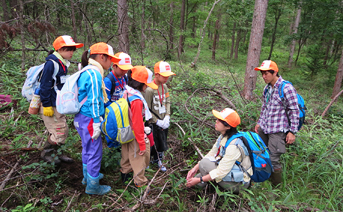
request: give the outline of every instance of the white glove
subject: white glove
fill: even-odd
[[[102,116],[100,116],[99,119],[100,119],[100,123],[104,121],[102,120],[104,120]]]
[[[163,124],[162,128],[165,129],[169,128],[170,124],[170,116],[168,115],[164,117],[166,118],[163,119]]]
[[[92,139],[96,139],[94,140],[98,139],[98,138],[100,135],[101,134],[100,123],[93,123],[93,134]]]
[[[146,135],[149,135],[151,132],[151,128],[149,127],[144,127],[144,131]]]
[[[162,120],[157,120],[156,125],[162,128],[163,128],[163,124],[164,124]]]

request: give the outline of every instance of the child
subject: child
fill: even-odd
[[[46,58],[46,62],[41,76],[40,85],[40,98],[42,103],[42,107],[40,107],[40,113],[45,126],[49,133],[47,140],[41,153],[41,158],[50,163],[58,164],[62,161],[67,162],[73,162],[73,160],[65,155],[57,155],[57,149],[64,144],[68,134],[68,127],[65,115],[60,114],[56,109],[56,92],[54,85],[56,84],[58,90],[61,90],[67,78],[68,68],[70,64],[69,60],[71,59],[76,49],[83,47],[83,43],[75,43],[71,37],[67,35],[59,36],[53,43],[54,50],[51,50]],[[55,78],[53,78],[54,71],[54,61],[58,64],[59,69]]]
[[[122,149],[121,170],[121,174],[124,185],[132,171],[133,171],[134,175],[134,182],[136,187],[140,187],[146,184],[148,180],[145,176],[145,168],[149,165],[150,159],[150,145],[149,140],[146,136],[144,129],[143,116],[147,121],[152,117],[147,104],[141,93],[145,91],[148,85],[153,89],[157,89],[157,85],[152,81],[152,72],[144,66],[134,66],[128,73],[128,85],[126,85],[126,90],[123,97],[127,97],[130,105],[131,116],[131,123],[130,124],[134,132],[135,140],[129,143],[122,144]]]
[[[238,132],[236,128],[240,123],[240,118],[237,112],[229,108],[225,108],[223,111],[219,112],[215,110],[211,110],[213,114],[217,119],[215,126],[216,131],[220,132],[220,135],[210,151],[201,161],[188,172],[187,177],[187,187],[191,187],[197,185],[203,188],[206,186],[208,181],[214,181],[224,188],[233,191],[234,193],[238,193],[241,186],[248,188],[250,184],[250,177],[253,173],[247,148],[244,146],[243,141],[239,138],[233,139],[226,149],[225,148],[226,142],[234,135]],[[238,160],[240,163],[249,174],[249,175],[235,164]],[[199,169],[200,173],[194,177]]]
[[[113,64],[112,68],[114,69],[104,78],[104,82],[106,87],[106,92],[109,99],[109,100],[105,105],[105,107],[109,106],[111,103],[116,101],[123,96],[123,94],[125,90],[125,86],[127,83],[127,78],[125,75],[128,71],[134,67],[131,64],[131,58],[128,54],[121,52],[115,54],[116,57],[120,58],[120,61]],[[110,141],[110,139],[105,135],[107,142],[109,148],[113,148],[114,149],[120,147],[120,143],[116,141],[114,142]]]
[[[101,42],[95,44],[90,47],[90,50],[84,52],[82,56],[82,66],[88,69],[82,73],[78,81],[79,93],[78,99],[81,101],[87,96],[87,100],[82,106],[79,113],[75,115],[74,124],[82,140],[82,152],[83,172],[84,178],[83,182],[87,182],[86,191],[87,194],[91,194],[104,195],[110,191],[111,187],[106,185],[99,185],[99,181],[103,176],[100,172],[101,161],[102,157],[102,143],[100,125],[100,118],[104,113],[104,102],[108,101],[104,83],[103,82],[103,72],[111,67],[112,62],[118,62],[120,59],[114,56],[112,47],[105,43]],[[88,51],[90,55],[88,60],[88,56],[87,58]]]
[[[165,172],[167,169],[162,164],[163,151],[168,150],[167,141],[168,128],[170,124],[170,98],[167,85],[165,84],[170,76],[176,74],[171,71],[171,67],[166,61],[161,61],[156,63],[154,67],[155,77],[154,81],[159,89],[155,90],[148,88],[147,89],[144,96],[153,115],[152,119],[149,120],[149,123],[152,124],[154,140],[155,144],[151,149],[151,155],[153,158],[153,163],[157,163],[161,170]],[[158,133],[163,135],[157,135]]]

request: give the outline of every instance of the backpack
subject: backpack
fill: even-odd
[[[26,74],[28,76],[27,77],[22,88],[22,96],[26,98],[29,102],[32,100],[35,90],[40,87],[40,79],[42,75],[42,70],[44,69],[45,63],[43,63],[43,64],[29,68],[29,69]],[[54,65],[54,72],[52,78],[53,78],[55,82],[54,87],[55,91],[57,91],[56,80],[56,76],[59,70],[59,64],[53,60],[50,59],[50,61],[52,61]]]
[[[115,87],[116,80],[112,74],[111,73],[111,72],[105,77],[109,78],[112,84],[110,92],[111,96],[113,94]],[[128,80],[127,76],[125,73],[124,78],[124,79],[127,84]]]
[[[308,110],[307,109],[305,105],[305,102],[303,98],[300,94],[297,93],[297,97],[299,110],[300,111],[299,116],[299,123],[298,130],[300,130],[305,121],[306,111],[304,110]],[[279,86],[279,91],[278,89],[279,97],[281,98],[283,105],[285,109],[286,110],[286,105],[284,95],[284,89],[285,85],[289,83],[290,84],[293,86],[291,82],[287,81],[282,81],[281,86]],[[290,126],[290,119],[288,114],[287,111],[286,111],[286,115]],[[264,93],[264,96],[267,92],[267,88]]]
[[[130,102],[139,98],[132,95],[129,99],[121,98],[114,102],[109,105],[105,110],[104,120],[101,122],[101,126],[100,128],[104,134],[108,137],[107,142],[108,147],[111,148],[115,146],[113,142],[116,141],[120,142],[122,144],[128,143],[134,140],[135,136],[130,125],[129,111],[130,107]]]
[[[268,179],[273,171],[273,168],[271,163],[269,149],[265,144],[262,139],[257,133],[253,132],[239,132],[234,135],[226,142],[225,150],[231,141],[237,138],[241,138],[244,144],[248,151],[253,171],[253,175],[250,175],[240,164],[240,162],[236,161],[236,165],[240,166],[247,175],[255,182],[262,182]]]
[[[61,90],[57,90],[56,103],[56,108],[59,113],[62,114],[68,115],[77,114],[80,110],[82,106],[86,101],[87,100],[87,96],[80,102],[79,103],[78,97],[78,93],[79,89],[77,83],[80,76],[83,72],[89,69],[94,69],[98,70],[99,69],[95,66],[91,65],[87,65],[87,66],[72,75],[66,79],[66,81]]]

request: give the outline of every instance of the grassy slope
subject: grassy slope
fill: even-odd
[[[281,157],[285,166],[283,187],[273,190],[269,182],[254,185],[250,192],[244,192],[238,196],[221,192],[214,206],[219,210],[239,210],[239,208],[268,211],[272,209],[283,210],[287,208],[298,211],[314,208],[325,210],[342,210],[342,157],[341,133],[342,117],[341,100],[334,104],[328,115],[323,120],[319,116],[329,102],[333,83],[329,81],[326,73],[321,73],[312,79],[306,73],[305,58],[301,57],[297,68],[290,70],[286,69],[287,57],[287,50],[279,47],[272,56],[279,65],[281,75],[286,79],[291,81],[304,98],[308,108],[307,123],[299,133],[296,144],[288,148],[288,153]],[[242,118],[242,130],[251,130],[259,114],[261,103],[258,98],[252,102],[248,102],[240,97],[239,93],[243,88],[246,56],[242,53],[237,61],[226,60],[227,53],[222,51],[217,52],[217,62],[211,61],[211,53],[203,48],[196,70],[188,67],[196,53],[196,49],[188,49],[182,58],[182,63],[176,59],[170,63],[177,76],[169,83],[172,99],[173,122],[178,122],[188,134],[184,137],[178,128],[172,123],[169,139],[171,148],[166,152],[168,174],[160,174],[152,184],[153,188],[149,199],[155,199],[165,184],[161,198],[152,206],[144,206],[147,211],[163,210],[182,211],[208,210],[215,192],[211,187],[207,192],[184,188],[186,171],[198,161],[199,157],[187,138],[191,138],[204,154],[211,147],[217,135],[213,129],[189,115],[185,109],[185,101],[198,88],[212,88],[219,90],[233,102]],[[22,158],[28,168],[18,170],[23,174],[27,174],[27,180],[34,179],[40,180],[38,184],[33,184],[4,191],[0,198],[3,209],[24,206],[32,203],[33,211],[60,211],[65,210],[74,193],[77,193],[69,209],[83,211],[92,208],[108,208],[123,192],[120,182],[117,162],[118,154],[112,155],[105,148],[102,167],[102,171],[106,176],[104,182],[112,186],[114,193],[106,197],[91,197],[83,193],[83,187],[79,185],[82,178],[72,181],[72,173],[81,177],[82,173],[61,169],[50,171],[51,168],[38,160],[31,160],[40,153],[26,153]],[[0,110],[0,137],[2,145],[9,144],[14,148],[25,147],[30,140],[34,141],[33,148],[45,137],[43,124],[37,116],[31,116],[27,114],[28,103],[21,98],[20,91],[24,76],[19,70],[19,62],[14,55],[7,55],[1,62],[0,74],[1,72],[0,85],[1,93],[12,94],[17,101],[12,119],[9,108]],[[214,120],[211,114],[212,109],[221,109],[229,105],[205,89],[193,94],[186,107],[198,118],[209,124],[213,124]],[[79,138],[72,124],[72,116],[68,121],[70,128],[70,135],[65,149],[80,165],[81,155]],[[118,203],[109,208],[119,210],[124,207],[133,207],[142,192],[129,186]],[[145,58],[145,64],[152,66],[161,58],[153,54]],[[258,74],[256,95],[260,97],[264,84]],[[10,180],[7,184],[7,188],[17,183],[23,183],[23,180]],[[8,172],[9,167],[3,164],[2,180]],[[155,173],[156,167],[146,173],[151,179]],[[268,48],[263,48],[261,59],[267,56]],[[133,54],[134,62],[138,63],[139,56]],[[4,159],[14,154],[2,154]],[[17,160],[22,153],[16,152]]]

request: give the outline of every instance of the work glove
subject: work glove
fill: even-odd
[[[169,128],[170,124],[170,116],[168,115],[164,117],[166,118],[163,119],[163,124],[162,128],[165,129]]]
[[[102,116],[100,116],[99,119],[100,119],[100,123],[104,121],[102,120],[104,120]]]
[[[54,111],[52,106],[48,107],[43,107],[43,115],[46,116],[52,117],[54,115]]]
[[[93,134],[92,139],[97,140],[101,133],[100,124],[100,123],[93,123]]]
[[[163,128],[163,123],[164,125],[163,120],[157,120],[156,125],[162,128]]]

